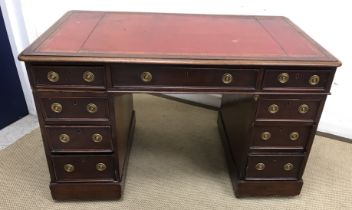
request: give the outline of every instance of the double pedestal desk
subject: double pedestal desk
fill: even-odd
[[[138,92],[153,93],[222,93],[222,103],[219,113],[218,124],[223,143],[236,196],[291,196],[299,194],[303,183],[301,178],[307,161],[319,120],[337,68],[341,63],[315,42],[290,21],[283,17],[168,14],[71,11],[65,15],[19,56],[20,60],[25,61],[36,104],[51,180],[50,187],[53,198],[58,200],[79,199],[117,199],[121,197],[135,121],[132,93]]]

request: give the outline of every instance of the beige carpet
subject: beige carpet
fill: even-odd
[[[316,137],[312,152],[305,172],[303,189],[300,196],[288,198],[254,198],[238,199],[234,197],[218,133],[216,122],[217,116],[216,112],[148,95],[136,95],[135,100],[135,109],[137,113],[137,120],[134,143],[129,163],[127,181],[123,199],[119,201],[79,202],[55,202],[51,198],[48,186],[49,178],[39,130],[36,130],[0,152],[0,209],[146,209],[150,210],[159,209],[352,209],[352,144],[342,142],[320,137]]]

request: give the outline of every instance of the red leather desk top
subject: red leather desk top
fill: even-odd
[[[320,63],[330,66],[340,66],[339,61],[317,44],[286,18],[274,16],[240,16],[172,14],[142,13],[96,12],[74,11],[68,13],[62,18],[37,41],[19,56],[21,60],[28,60],[43,59],[51,60],[54,56],[59,60],[65,57],[80,58],[83,62],[85,58],[89,61],[126,62],[143,61],[156,63],[165,61],[172,62],[205,61],[209,64],[218,62],[226,64],[246,64],[276,63],[293,65],[296,61],[297,65],[312,65]]]

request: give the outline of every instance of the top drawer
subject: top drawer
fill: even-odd
[[[335,70],[265,70],[263,82],[263,90],[276,90],[274,91],[280,90],[285,91],[296,90],[294,91],[300,90],[321,91],[327,92],[330,88],[334,74]]]
[[[30,67],[32,73],[33,79],[33,86],[37,88],[77,88],[100,89],[105,89],[106,85],[105,70],[103,66],[52,66],[34,66],[36,65]]]
[[[118,88],[137,86],[147,89],[149,88],[166,89],[173,87],[178,88],[213,89],[220,88],[224,89],[225,88],[243,90],[256,90],[257,85],[258,69],[224,68],[195,67],[175,66],[149,65],[123,65],[115,64],[111,66],[112,80],[113,87]]]

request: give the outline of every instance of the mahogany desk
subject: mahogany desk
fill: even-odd
[[[299,194],[303,183],[301,178],[306,164],[323,107],[331,86],[336,68],[341,65],[339,61],[310,38],[289,20],[283,17],[163,14],[71,11],[64,16],[19,56],[20,60],[25,61],[35,100],[51,179],[50,187],[53,198],[58,200],[77,199],[118,199],[121,195],[133,133],[135,118],[131,94],[135,92],[158,93],[218,93],[223,94],[218,123],[227,157],[236,197],[277,195],[290,196]]]

